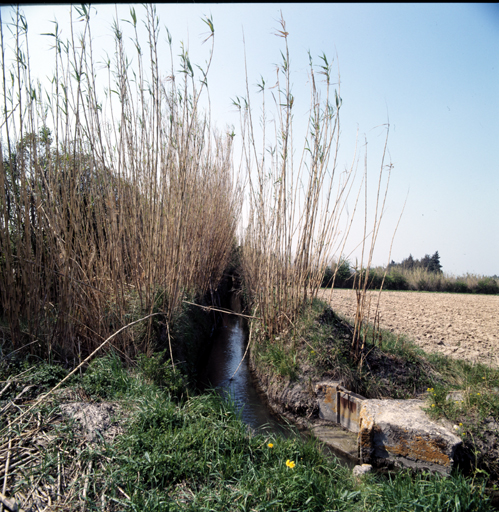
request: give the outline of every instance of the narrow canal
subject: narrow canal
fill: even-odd
[[[201,384],[207,388],[212,387],[218,389],[220,393],[229,394],[241,414],[242,420],[257,432],[274,432],[284,434],[289,433],[289,428],[279,421],[269,410],[264,401],[257,392],[253,384],[248,363],[248,355],[242,360],[247,344],[247,331],[244,318],[236,315],[222,314],[222,324],[215,330],[212,349],[204,371],[201,377]],[[231,310],[237,313],[241,312],[240,302],[234,292],[231,296]]]
[[[283,419],[277,417],[271,413],[264,400],[258,393],[254,385],[248,363],[248,355],[242,360],[247,344],[247,337],[246,320],[240,316],[229,314],[222,314],[222,325],[214,332],[212,349],[204,371],[201,376],[201,384],[206,388],[215,388],[221,393],[230,396],[241,414],[242,420],[253,430],[257,433],[271,433],[286,436],[299,435],[304,440],[313,434],[307,431],[299,431]],[[353,460],[345,456],[341,452],[346,442],[351,444],[351,434],[346,436],[344,430],[339,427],[322,428],[322,434],[318,437],[334,446],[338,446],[339,450],[324,444],[322,448],[326,454],[336,457],[341,464],[351,468],[356,464]],[[230,308],[237,313],[241,312],[240,302],[236,295],[232,293]]]

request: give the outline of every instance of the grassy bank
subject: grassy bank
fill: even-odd
[[[288,399],[287,410],[298,417],[312,417],[317,414],[313,391],[315,383],[324,379],[341,381],[345,387],[367,398],[424,398],[427,402],[429,415],[433,418],[446,418],[462,438],[464,447],[459,457],[461,469],[468,474],[485,476],[492,488],[499,483],[499,453],[497,447],[499,436],[499,370],[478,364],[474,365],[437,354],[427,354],[408,338],[367,326],[360,333],[365,345],[359,362],[354,362],[352,351],[353,326],[342,317],[336,314],[323,302],[316,300],[309,306],[304,307],[298,320],[277,336],[269,338],[258,321],[254,321],[252,331],[256,348],[252,353],[253,366],[277,404],[281,396],[296,396],[292,401]]]
[[[420,475],[414,478],[404,472],[390,477],[370,475],[360,482],[355,481],[349,470],[323,454],[313,440],[304,443],[299,437],[284,438],[250,434],[232,405],[213,393],[194,395],[166,361],[141,358],[133,368],[126,368],[116,355],[109,355],[94,362],[82,376],[75,377],[58,395],[46,400],[21,418],[33,399],[61,377],[61,368],[48,365],[39,365],[22,373],[20,368],[2,366],[2,380],[10,382],[17,388],[33,385],[27,399],[18,399],[17,405],[8,407],[1,419],[2,444],[0,450],[2,465],[9,459],[4,492],[26,510],[36,503],[39,508],[50,504],[53,510],[243,511],[265,510],[276,511],[366,511],[399,510],[486,511],[491,509],[480,483],[460,476],[444,479],[436,476]],[[90,436],[63,412],[65,403],[83,398],[111,411]],[[16,398],[7,391],[3,398]],[[54,376],[49,384],[46,375]]]

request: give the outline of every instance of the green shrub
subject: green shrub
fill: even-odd
[[[428,284],[424,279],[420,279],[417,283],[417,290],[419,291],[423,291],[428,290]]]
[[[333,280],[334,274],[333,269],[329,266],[328,265],[324,271],[321,287],[326,288],[331,288]]]
[[[94,360],[86,371],[83,377],[83,389],[90,395],[96,395],[102,398],[115,398],[124,395],[131,385],[131,377],[123,366],[121,361],[115,353],[111,353],[101,358]]]
[[[385,277],[385,284],[384,288],[390,290],[409,290],[409,284],[405,276],[401,273],[397,271],[392,271]]]
[[[499,286],[496,280],[492,278],[485,278],[478,281],[476,289],[476,293],[487,294],[499,294]]]
[[[372,270],[369,277],[369,288],[374,289],[378,289],[380,288],[383,281],[383,273],[380,273]],[[387,281],[385,277],[385,282],[383,283],[383,287],[386,288],[386,285]]]
[[[446,281],[444,288],[444,291],[451,293],[470,293],[470,290],[468,286],[465,282],[461,281]]]
[[[346,260],[341,260],[337,266],[336,284],[337,282],[338,287],[350,287],[352,284],[352,273],[349,262]]]
[[[159,387],[166,388],[173,397],[180,397],[185,390],[186,386],[185,378],[179,369],[174,369],[169,358],[167,360],[167,349],[148,357],[144,354],[139,355],[138,360],[138,366],[144,377],[152,382]]]
[[[38,364],[33,373],[29,373],[29,384],[34,385],[40,388],[40,390],[48,391],[54,387],[67,375],[68,371],[59,365],[53,365],[42,362]]]
[[[336,271],[336,277],[334,280],[334,286],[337,288],[348,288],[352,286],[352,279],[353,275],[348,260],[340,260],[339,264],[334,264],[333,267],[327,266],[324,272],[322,280],[321,286],[325,288],[331,288],[333,284],[333,279]]]

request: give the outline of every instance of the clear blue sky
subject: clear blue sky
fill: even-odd
[[[274,35],[281,10],[289,35],[294,96],[303,101],[303,107],[295,112],[295,123],[305,122],[309,96],[307,80],[308,49],[315,58],[323,52],[331,58],[338,56],[341,78],[342,114],[342,155],[345,165],[351,161],[357,131],[368,140],[370,182],[376,181],[383,135],[380,125],[390,122],[389,152],[394,165],[388,199],[388,207],[375,254],[374,264],[386,264],[392,233],[407,195],[407,203],[394,243],[391,258],[398,262],[411,253],[416,258],[439,251],[444,271],[458,275],[468,272],[488,275],[499,274],[499,6],[495,4],[283,4],[164,4],[157,7],[161,22],[170,30],[177,55],[181,41],[188,44],[192,62],[203,64],[208,55],[208,46],[201,44],[208,30],[201,17],[212,14],[215,27],[215,53],[209,80],[213,120],[221,127],[231,123],[238,127],[238,115],[231,106],[231,98],[245,94],[243,30],[250,84],[256,84],[261,74],[270,85],[275,77],[274,64],[279,61],[283,42]],[[67,37],[68,6],[23,6],[29,26],[31,63],[43,76],[53,59],[47,52],[50,40],[36,35],[52,31],[51,21],[56,18]],[[95,5],[93,14],[92,32],[96,54],[102,46],[112,53],[111,23],[115,10],[112,5]],[[120,18],[129,18],[129,6],[121,5],[118,9]],[[165,44],[164,69],[166,75],[171,65]],[[10,8],[2,6],[2,20],[8,21]],[[141,6],[135,6],[139,18],[143,12]],[[358,239],[360,224],[351,238]]]

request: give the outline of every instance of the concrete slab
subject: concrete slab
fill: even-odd
[[[462,444],[461,439],[445,427],[430,420],[422,408],[426,405],[423,400],[365,400],[359,414],[359,450],[361,462],[379,465],[394,465],[449,474],[452,468],[456,449]]]
[[[312,429],[313,434],[320,440],[338,452],[340,455],[348,457],[354,461],[358,461],[358,438],[357,434],[346,430],[338,426],[332,425],[314,425]]]
[[[453,466],[456,449],[463,443],[452,431],[441,424],[431,421],[423,410],[425,402],[421,400],[381,400],[367,399],[345,389],[338,381],[324,381],[316,384],[315,388],[319,409],[320,418],[339,424],[353,433],[358,434],[356,443],[360,461],[378,466],[389,466],[410,467],[415,469],[435,471],[446,474],[450,473]],[[336,442],[344,452],[352,454],[356,451],[352,445],[341,446],[347,442],[342,439],[340,434],[321,431],[321,435],[329,437],[327,443],[334,446]]]

